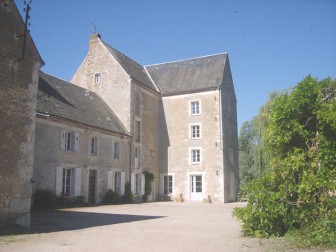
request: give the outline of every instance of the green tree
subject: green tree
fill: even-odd
[[[260,178],[253,180],[244,188],[249,200],[246,208],[236,209],[234,214],[243,221],[243,231],[248,235],[263,237],[284,235],[290,229],[310,230],[316,227],[320,227],[317,232],[317,236],[323,238],[336,233],[336,199],[335,195],[336,189],[336,105],[335,94],[336,84],[335,80],[329,79],[321,81],[308,76],[289,92],[284,92],[273,99],[268,109],[266,122],[262,135],[263,142],[270,157],[269,168]]]
[[[240,130],[239,139],[239,157],[240,177],[240,181],[241,185],[245,184],[252,179],[260,177],[263,173],[267,170],[269,162],[269,154],[262,137],[263,132],[267,124],[269,110],[274,99],[278,94],[277,92],[273,92],[270,96],[269,99],[265,105],[261,107],[258,114],[249,121],[244,122]]]

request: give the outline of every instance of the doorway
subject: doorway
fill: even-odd
[[[88,198],[88,202],[92,204],[96,203],[96,183],[97,171],[95,170],[89,170],[89,183]]]
[[[202,201],[203,199],[203,186],[202,175],[191,175],[190,178],[190,201]]]

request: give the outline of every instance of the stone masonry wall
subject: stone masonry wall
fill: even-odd
[[[97,177],[96,186],[97,190],[96,199],[96,203],[100,203],[108,189],[108,172],[114,170],[126,173],[126,177],[129,176],[129,140],[117,134],[107,134],[94,128],[80,126],[75,123],[68,123],[65,121],[57,121],[38,117],[36,127],[35,155],[34,164],[34,191],[40,189],[50,190],[55,192],[56,186],[56,167],[59,166],[67,168],[81,168],[81,181],[80,196],[84,196],[84,200],[88,202],[88,188],[89,180],[88,175],[90,169],[97,171]],[[62,128],[70,132],[79,132],[79,145],[78,152],[66,151],[62,150],[60,146]],[[90,137],[97,137],[97,155],[90,155]],[[113,142],[120,142],[121,146],[120,155],[119,159],[114,158],[114,149]]]
[[[170,173],[174,174],[174,185],[173,198],[179,198],[181,193],[185,201],[190,201],[190,174],[195,173],[203,174],[203,199],[210,197],[213,202],[224,202],[223,181],[223,175],[222,153],[220,143],[220,118],[219,113],[220,109],[219,102],[219,92],[216,90],[185,95],[180,95],[163,97],[164,117],[161,117],[161,126],[166,120],[167,128],[162,127],[161,132],[165,139],[164,144],[167,148],[168,158],[162,158],[160,165],[161,168],[160,173]],[[197,147],[201,148],[201,164],[190,164],[190,152],[192,147]],[[190,129],[192,123],[199,123],[201,126],[201,138],[196,140],[190,137]],[[190,101],[200,101],[201,107],[201,115],[190,116]],[[161,147],[161,155],[167,151]],[[164,132],[167,130],[168,135]]]
[[[0,29],[1,33],[0,40],[0,81],[1,85],[0,100],[0,123],[1,127],[0,136],[1,141],[0,150],[0,225],[7,225],[18,224],[19,226],[30,227],[30,221],[31,193],[32,189],[31,179],[33,172],[33,162],[34,142],[36,99],[38,80],[38,72],[42,63],[31,41],[27,35],[27,40],[24,57],[22,60],[23,40],[24,27],[13,1],[0,0]]]

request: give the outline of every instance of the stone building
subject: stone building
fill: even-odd
[[[131,148],[131,170],[129,179],[137,201],[140,201],[142,193],[140,189],[145,184],[143,172],[148,171],[154,174],[155,178],[159,178],[159,150],[160,132],[158,116],[160,110],[161,96],[159,91],[147,73],[145,68],[112,47],[102,41],[99,34],[95,34],[90,37],[88,54],[73,77],[71,82],[77,85],[90,90],[98,94],[115,113],[132,137]],[[155,179],[152,186],[153,190],[150,199],[154,201],[159,192],[159,179]]]
[[[42,189],[54,191],[57,196],[72,199],[82,196],[85,202],[94,203],[100,203],[109,188],[122,196],[125,191],[125,179],[130,176],[130,151],[131,137],[114,113],[99,96],[92,92],[49,75],[41,72],[39,80],[37,105],[36,131],[34,165],[34,190]]]
[[[36,97],[38,82],[38,74],[43,62],[13,0],[0,0],[0,81],[1,85],[0,100],[0,123],[1,127],[0,136],[1,140],[0,149],[0,227],[15,224],[26,227],[30,227],[30,213],[32,186],[34,142],[35,126]]]
[[[238,160],[237,151],[238,147],[237,132],[237,121],[236,100],[229,62],[227,53],[153,65],[145,67],[160,91],[162,97],[163,109],[160,114],[161,133],[160,172],[160,195],[170,194],[175,199],[190,201],[203,201],[228,202],[236,200],[238,189]]]
[[[227,54],[221,54],[149,66],[142,66],[104,42],[98,34],[93,34],[90,38],[88,54],[73,77],[71,82],[98,94],[115,113],[132,137],[131,148],[131,170],[129,178],[134,188],[134,184],[143,184],[140,174],[146,171],[152,172],[155,177],[153,185],[152,200],[159,199],[168,199],[189,201],[222,202],[228,202],[236,200],[238,189],[238,162],[236,98]],[[141,195],[141,191],[133,190],[137,194]]]

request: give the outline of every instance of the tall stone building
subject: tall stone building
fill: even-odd
[[[132,137],[131,148],[131,170],[129,178],[136,195],[141,196],[141,192],[135,188],[144,182],[140,175],[145,171],[153,172],[155,178],[153,185],[152,200],[159,199],[169,199],[181,201],[229,202],[236,200],[238,189],[238,155],[236,98],[227,54],[220,54],[173,62],[147,66],[142,66],[104,42],[98,34],[93,34],[90,38],[88,54],[73,77],[71,82],[98,94],[115,113]]]
[[[38,80],[38,74],[43,62],[33,42],[17,9],[13,0],[0,0],[0,81],[1,85],[0,100],[0,123],[1,127],[0,136],[1,141],[0,146],[0,226],[16,224],[26,227],[30,227],[30,214],[32,187],[34,143],[35,125],[36,99]]]
[[[148,66],[145,67],[162,94],[163,111],[160,115],[161,129],[166,129],[167,132],[162,132],[161,136],[168,136],[161,143],[162,148],[160,154],[161,194],[169,193],[174,197],[181,197],[188,201],[196,201],[209,200],[222,202],[235,201],[238,189],[237,122],[236,100],[229,62],[228,53],[220,54]],[[173,185],[167,187],[167,183]]]

